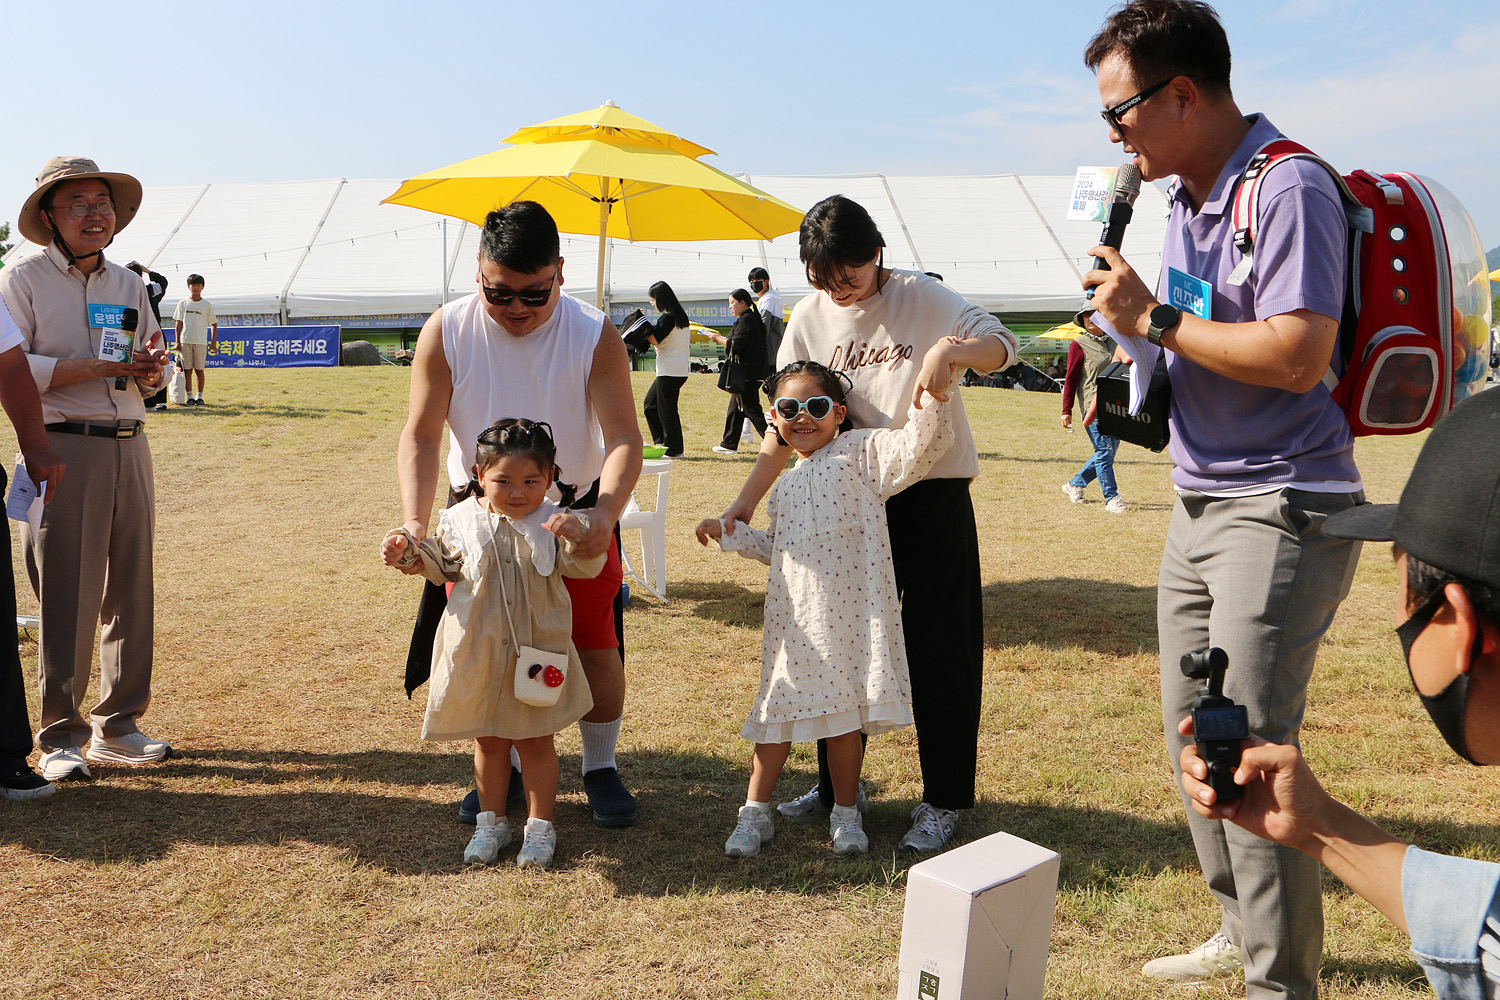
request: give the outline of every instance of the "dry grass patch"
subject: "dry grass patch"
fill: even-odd
[[[921,786],[912,733],[876,740],[869,756],[871,855],[834,859],[821,829],[784,824],[762,857],[738,863],[721,854],[744,790],[749,748],[737,735],[757,683],[764,568],[696,545],[689,528],[729,502],[751,461],[713,455],[725,399],[707,378],[689,380],[682,397],[689,455],[673,467],[668,606],[636,601],[627,613],[630,685],[621,769],[640,795],[642,824],[626,831],[592,827],[580,787],[576,735],[564,734],[557,870],[465,869],[454,805],[472,781],[468,747],[418,740],[423,695],[405,700],[400,677],[417,585],[377,563],[378,538],[400,518],[392,451],[405,412],[405,369],[212,372],[208,407],[153,416],[150,432],[157,470],[157,699],[145,725],[180,748],[181,758],[152,769],[100,768],[98,779],[41,803],[0,807],[0,866],[5,870],[0,939],[14,959],[0,974],[0,996],[202,998],[891,996],[908,859],[893,852]],[[1003,829],[1063,853],[1048,991],[1057,997],[1180,996],[1136,977],[1142,960],[1200,940],[1217,925],[1167,771],[1157,713],[1153,583],[1171,498],[1165,459],[1127,446],[1116,466],[1128,514],[1066,503],[1058,487],[1088,455],[1087,436],[1057,429],[1058,397],[978,389],[965,392],[985,470],[973,488],[983,547],[987,646],[979,805],[959,829],[965,840]],[[1452,760],[1410,696],[1390,629],[1391,573],[1384,552],[1373,551],[1324,646],[1305,734],[1310,756],[1335,790],[1424,844],[1484,857],[1499,855],[1488,777]],[[1325,996],[1403,998],[1426,992],[1398,934],[1330,878]],[[1421,442],[1394,438],[1359,445],[1372,499],[1393,500]],[[811,752],[798,748],[778,793],[790,798],[813,780]]]

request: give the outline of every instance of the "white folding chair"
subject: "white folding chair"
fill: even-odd
[[[622,544],[622,560],[625,571],[654,597],[666,604],[666,561],[665,552],[666,516],[668,508],[669,482],[672,461],[668,459],[648,459],[643,461],[642,475],[653,474],[657,476],[656,504],[654,510],[648,511],[641,510],[633,493],[619,522],[620,530],[639,530],[641,534],[641,566],[637,569],[628,556],[628,548]]]

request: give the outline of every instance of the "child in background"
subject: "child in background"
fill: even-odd
[[[800,457],[771,490],[766,531],[706,518],[696,528],[700,544],[716,538],[722,548],[769,564],[761,688],[741,735],[756,743],[747,799],[724,849],[729,857],[750,857],[775,835],[769,798],[794,743],[826,738],[835,802],[830,819],[831,844],[836,854],[866,853],[869,844],[856,803],[865,737],[911,724],[910,684],[883,502],[926,474],[955,439],[947,398],[926,397],[927,408],[910,407],[904,427],[842,431],[848,378],[815,362],[801,361],[775,372],[765,383],[776,432]]]
[[[529,815],[516,865],[545,868],[552,862],[556,840],[552,819],[559,774],[553,736],[592,709],[592,696],[571,638],[572,608],[562,577],[594,577],[600,572],[606,556],[581,561],[573,554],[573,542],[588,529],[584,517],[545,501],[545,494],[557,478],[556,449],[547,423],[505,418],[485,430],[477,439],[475,472],[479,493],[441,512],[437,533],[417,544],[403,528],[388,533],[380,549],[385,563],[399,568],[421,563],[422,575],[436,583],[451,582],[452,590],[439,630],[422,738],[428,740],[475,740],[475,770],[481,810],[464,861],[491,864],[512,838],[505,812],[513,746],[523,767]],[[522,646],[565,655],[567,665],[557,703],[544,708],[524,703],[516,697],[517,655]]]

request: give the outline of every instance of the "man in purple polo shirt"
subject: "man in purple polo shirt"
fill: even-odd
[[[1231,96],[1229,43],[1213,9],[1194,0],[1133,0],[1114,13],[1087,47],[1085,62],[1095,73],[1111,141],[1122,145],[1148,181],[1176,176],[1160,279],[1154,295],[1115,249],[1094,248],[1111,266],[1086,275],[1097,309],[1123,337],[1144,338],[1166,349],[1172,388],[1170,452],[1177,495],[1157,586],[1163,720],[1173,767],[1188,739],[1176,731],[1196,696],[1198,683],[1181,676],[1180,657],[1216,645],[1230,655],[1224,693],[1247,708],[1251,730],[1272,743],[1296,745],[1317,646],[1350,586],[1359,543],[1330,537],[1321,530],[1327,517],[1363,501],[1351,432],[1320,380],[1332,362],[1345,281],[1345,220],[1338,191],[1321,167],[1300,163],[1277,166],[1262,188],[1261,233],[1248,278],[1231,281],[1242,256],[1232,243],[1234,183],[1257,148],[1280,133],[1263,115],[1243,116]],[[1323,928],[1318,866],[1306,856],[1190,810],[1185,810],[1206,880],[1223,907],[1222,927],[1197,949],[1149,962],[1142,971],[1153,979],[1198,980],[1245,972],[1247,997],[1315,997]]]

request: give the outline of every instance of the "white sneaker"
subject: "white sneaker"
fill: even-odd
[[[1197,982],[1215,978],[1239,975],[1243,973],[1243,956],[1241,948],[1235,947],[1221,931],[1188,953],[1155,959],[1143,965],[1142,972],[1145,977],[1183,982]]]
[[[1124,513],[1128,508],[1126,502],[1118,495],[1105,502],[1105,511],[1112,513]]]
[[[171,756],[172,748],[165,741],[153,740],[138,731],[118,737],[104,738],[96,734],[91,739],[86,756],[89,762],[133,765],[157,762]]]
[[[1073,486],[1070,482],[1066,482],[1061,486],[1062,491],[1069,499],[1073,504],[1081,504],[1085,502],[1084,495],[1084,488]]]
[[[862,829],[862,818],[858,809],[835,806],[830,815],[830,834],[833,852],[838,855],[861,854],[868,853],[869,847],[868,837]]]
[[[958,813],[953,810],[940,809],[922,801],[912,812],[913,825],[900,842],[900,847],[920,852],[934,852],[944,848],[953,835],[958,819]]]
[[[801,823],[811,823],[829,814],[829,809],[822,806],[819,800],[819,785],[815,784],[809,791],[797,798],[778,805],[777,812],[784,818]],[[865,784],[861,782],[858,786],[856,808],[862,813],[867,811],[868,803]]]
[[[497,858],[501,849],[510,843],[512,836],[509,821],[503,816],[497,816],[495,812],[486,811],[478,814],[476,818],[476,829],[464,852],[464,863],[492,864]]]
[[[736,858],[752,857],[759,853],[760,847],[774,838],[774,821],[768,809],[763,809],[757,806],[746,805],[739,808],[736,827],[725,843],[725,853],[727,857]]]
[[[81,749],[77,747],[66,747],[41,754],[39,766],[43,778],[50,782],[77,780],[90,780],[92,776]]]
[[[525,824],[523,835],[523,844],[517,856],[517,866],[521,868],[533,867],[544,869],[549,867],[554,857],[556,844],[556,833],[552,822],[531,817]]]
[[[721,445],[714,445],[712,451],[719,454],[728,455],[734,455],[738,454],[737,450],[728,448]]]

